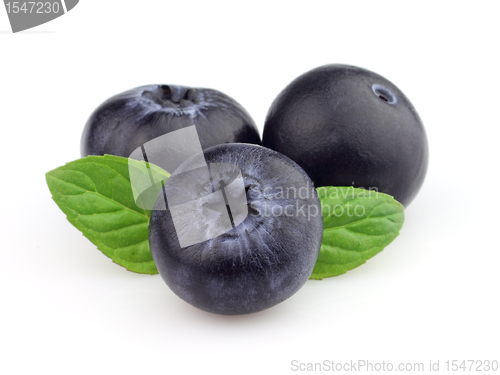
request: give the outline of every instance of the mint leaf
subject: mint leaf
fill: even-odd
[[[106,155],[104,156],[90,156],[70,162],[63,166],[46,173],[46,180],[53,199],[62,211],[66,214],[68,221],[79,230],[107,256],[116,263],[133,272],[149,274],[154,274],[158,273],[150,251],[148,238],[150,211],[138,207],[135,202],[129,175],[129,159],[116,156]],[[149,164],[149,171],[155,176],[165,180],[170,176],[167,172],[156,166]],[[143,162],[130,161],[137,164],[137,173],[143,173],[145,179],[149,180],[151,175],[146,174]]]
[[[320,279],[340,275],[362,264],[381,251],[397,237],[404,221],[404,207],[391,196],[372,190],[368,190],[351,187],[318,187],[317,191],[321,202],[324,222],[324,233],[320,253],[310,279]]]

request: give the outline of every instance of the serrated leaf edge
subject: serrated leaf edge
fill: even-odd
[[[396,224],[404,224],[404,207],[402,212],[396,212],[389,215],[371,217],[371,215],[376,208],[386,204],[404,206],[390,195],[382,193],[379,193],[391,198],[391,200],[382,202],[372,207],[369,214],[365,217],[359,220],[356,220],[342,225],[329,227],[324,229],[324,232],[328,230],[335,230],[343,228],[357,234],[365,235],[371,237],[379,237],[386,236],[389,234],[374,235],[361,232],[356,232],[347,226],[357,224],[367,219],[375,220],[376,219],[388,220]],[[382,251],[399,236],[401,227],[397,232],[391,232],[395,234],[393,239],[385,246],[377,246],[361,251],[340,248],[342,247],[326,245],[332,248],[336,248],[344,251],[353,252],[360,255],[378,248],[382,248],[378,252],[371,257],[364,260],[356,266],[347,269],[343,272],[324,276],[314,275],[314,269],[310,277],[311,280],[321,280],[324,278],[339,276],[363,264],[368,260]],[[366,197],[354,197],[341,205],[344,206],[359,199],[366,199]],[[349,263],[340,264],[338,263],[332,263],[321,261],[317,261],[316,263],[336,265],[348,265]],[[402,216],[402,220],[395,221],[390,218],[397,215],[398,216]],[[333,198],[325,198],[320,202],[322,203],[326,201]],[[330,215],[323,218],[324,220],[332,216]],[[328,187],[320,187],[327,191]],[[358,262],[354,261],[352,263],[356,264]],[[345,187],[348,189],[351,187]]]
[[[85,189],[80,186],[73,183],[54,176],[51,172],[58,170],[64,170],[79,173],[89,178],[84,172],[70,168],[70,162],[62,166],[50,171],[45,174],[46,180],[51,179],[57,180],[61,182],[82,190],[81,194],[65,194],[57,193],[60,197],[82,195],[88,193],[95,194],[108,201],[119,206],[124,210],[128,210],[133,213],[144,216],[147,220],[143,223],[137,223],[127,226],[109,231],[99,232],[84,225],[85,224],[77,218],[82,215],[62,202],[58,203],[56,200],[55,195],[49,187],[52,199],[58,206],[62,205],[68,210],[75,213],[75,217],[71,219],[66,215],[67,220],[75,226],[79,230],[83,237],[87,238],[90,242],[97,246],[98,249],[115,263],[132,272],[144,274],[157,274],[158,272],[154,273],[138,271],[133,269],[133,265],[144,265],[152,262],[154,265],[154,260],[139,262],[131,262],[115,254],[115,250],[122,249],[129,246],[135,246],[141,243],[150,240],[148,239],[142,240],[136,243],[130,244],[124,247],[119,247],[113,248],[105,244],[97,238],[94,242],[84,235],[81,229],[71,222],[73,221],[78,222],[78,225],[89,231],[96,233],[108,233],[117,230],[122,230],[137,225],[149,224],[150,217],[147,210],[141,209],[142,213],[125,206],[121,203],[99,193],[92,178],[90,180],[94,188],[93,191]],[[103,163],[99,163],[91,160],[88,165],[93,164],[105,167],[114,172],[127,182],[129,182],[125,176]],[[112,257],[108,255],[112,251],[112,256],[123,261],[122,264],[117,262]],[[111,213],[121,211],[117,210],[103,213]],[[92,214],[97,215],[102,213]]]

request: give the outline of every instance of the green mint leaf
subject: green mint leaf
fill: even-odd
[[[320,253],[310,279],[320,279],[340,275],[362,264],[381,251],[397,237],[404,221],[404,207],[391,196],[372,190],[368,190],[351,187],[318,187],[317,191],[321,202],[324,224],[324,233]]]
[[[135,201],[129,175],[129,159],[116,156],[106,155],[104,156],[89,156],[85,158],[79,159],[46,173],[46,180],[53,199],[62,211],[66,214],[68,221],[72,224],[107,256],[116,263],[133,272],[149,274],[154,274],[158,273],[150,251],[148,238],[150,211],[138,207]],[[167,172],[156,166],[149,164],[148,174],[145,173],[144,162],[131,161],[133,169],[136,162],[138,169],[134,169],[134,176],[139,176],[143,172],[144,178],[149,181],[151,174],[164,180],[170,176]]]

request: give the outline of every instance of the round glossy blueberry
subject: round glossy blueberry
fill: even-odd
[[[204,151],[207,163],[226,163],[236,165],[241,171],[245,188],[248,216],[238,225],[228,232],[206,241],[182,248],[180,244],[170,209],[152,211],[149,238],[151,250],[160,274],[172,291],[187,302],[205,311],[222,314],[242,314],[256,312],[273,306],[287,299],[300,289],[310,276],[318,256],[322,238],[323,224],[318,196],[312,182],[302,168],[282,154],[261,146],[246,144],[217,145]],[[233,178],[230,173],[213,179],[213,189],[217,191],[223,186],[227,186]],[[165,203],[161,192],[154,208],[162,207]],[[212,187],[207,183],[207,193],[211,192]],[[183,186],[178,186],[179,191],[186,190]]]
[[[392,196],[406,206],[414,199],[423,183],[427,169],[429,155],[427,138],[421,119],[407,97],[392,83],[378,74],[358,67],[335,64],[316,68],[298,77],[279,94],[270,107],[264,126],[263,145],[283,153],[302,166],[317,186],[351,186],[376,189]]]
[[[81,156],[110,154],[125,157],[129,157],[134,150],[149,141],[169,132],[190,126],[195,125],[203,149],[219,144],[239,142],[260,144],[260,138],[256,125],[245,109],[232,98],[216,90],[172,85],[149,85],[135,88],[117,95],[104,102],[92,113],[85,126],[81,141]]]

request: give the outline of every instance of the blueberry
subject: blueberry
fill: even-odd
[[[318,256],[322,238],[323,224],[318,196],[312,182],[302,168],[287,157],[277,152],[261,146],[246,144],[226,144],[207,148],[204,152],[205,159],[210,168],[212,181],[205,184],[199,182],[190,187],[185,182],[193,183],[193,176],[185,178],[180,174],[177,181],[173,175],[168,181],[171,185],[170,196],[165,203],[165,192],[160,192],[151,216],[149,238],[152,253],[160,274],[172,291],[187,302],[205,311],[222,314],[242,314],[256,312],[278,304],[297,292],[310,276]],[[239,172],[241,177],[246,217],[239,221],[233,206],[227,204],[229,198],[224,194],[226,208],[231,216],[232,227],[225,233],[189,246],[181,247],[182,231],[194,221],[201,221],[199,233],[207,233],[206,222],[198,218],[220,217],[220,212],[204,204],[198,204],[183,226],[177,227],[173,217],[172,192],[178,193],[181,200],[188,202],[201,192],[206,196],[214,192],[227,190]],[[189,160],[180,166],[179,170],[189,170],[191,166]],[[226,166],[215,173],[214,166]]]
[[[406,206],[414,199],[424,181],[428,163],[428,143],[423,125],[415,109],[408,99],[394,84],[377,74],[358,67],[335,64],[316,68],[298,77],[281,92],[271,105],[266,118],[263,136],[263,145],[283,153],[302,166],[317,186],[351,186],[377,189],[392,196]]]
[[[81,141],[81,156],[110,154],[124,157],[128,157],[134,150],[149,141],[169,132],[190,126],[195,124],[203,149],[219,144],[240,142],[260,144],[260,137],[255,123],[243,107],[230,97],[216,90],[200,88],[193,88],[171,85],[150,85],[135,88],[117,95],[104,102],[92,113],[85,126]]]

